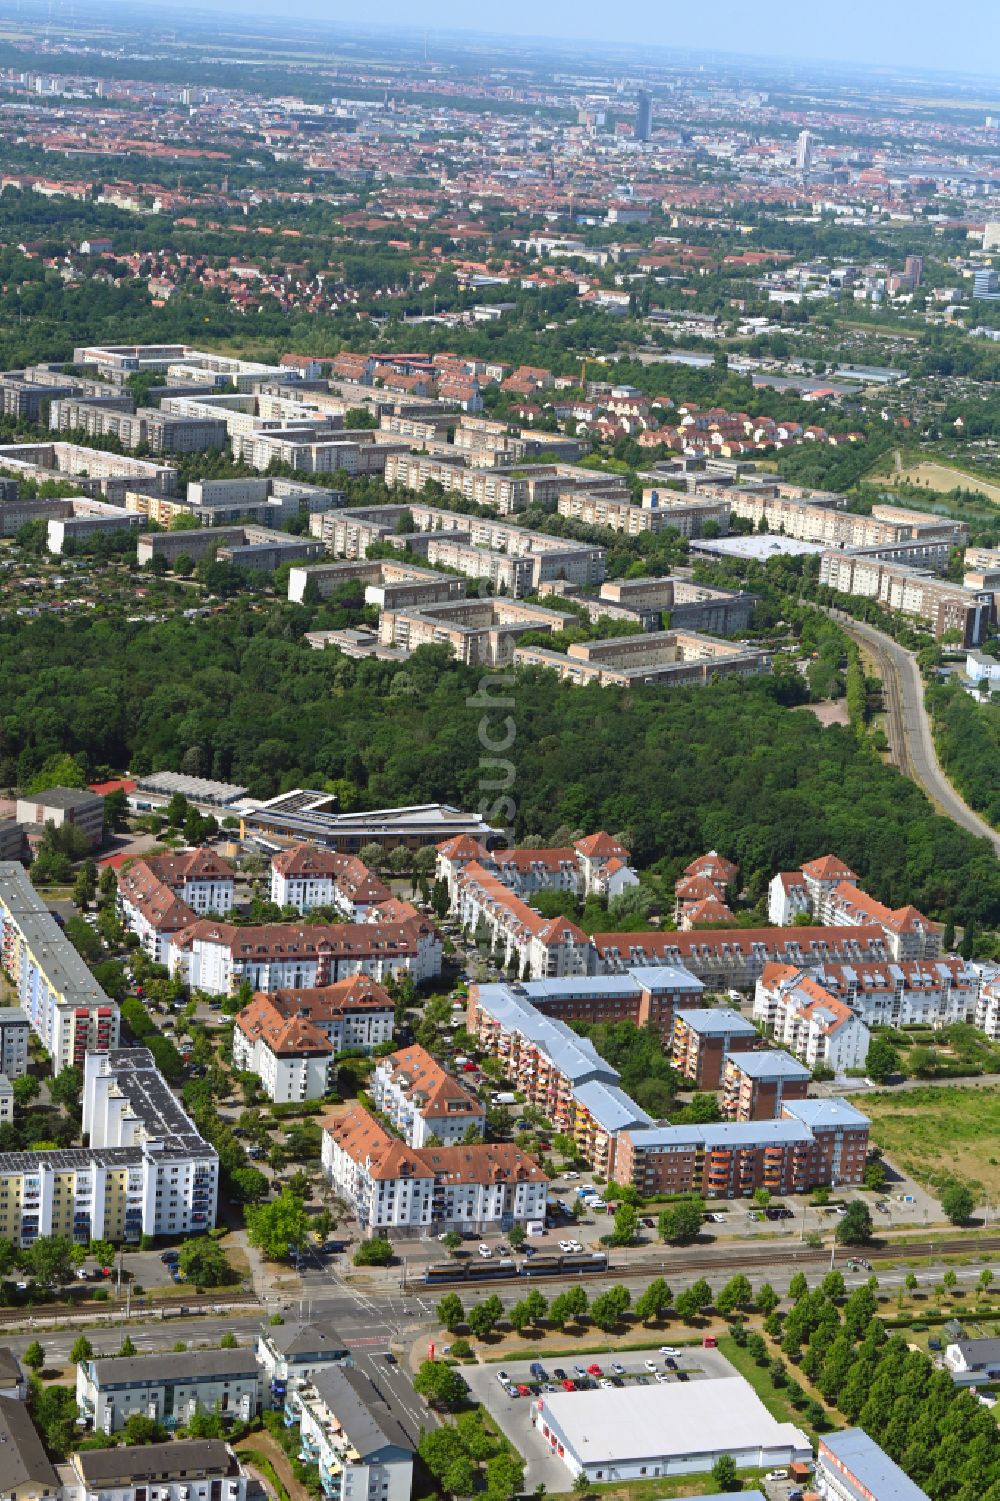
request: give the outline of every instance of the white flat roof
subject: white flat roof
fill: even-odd
[[[537,1403],[543,1420],[547,1413],[581,1464],[590,1465],[664,1460],[685,1456],[738,1450],[787,1448],[812,1452],[807,1436],[789,1423],[777,1423],[743,1377],[735,1376],[716,1379],[546,1395]]]

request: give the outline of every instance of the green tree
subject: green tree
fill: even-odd
[[[42,1346],[37,1340],[33,1340],[27,1347],[23,1353],[22,1358],[23,1363],[31,1370],[37,1373],[41,1371],[45,1363],[45,1356]]]
[[[71,1273],[73,1244],[66,1236],[41,1236],[23,1252],[23,1262],[40,1283],[51,1285],[67,1280]]]
[[[236,1335],[231,1331],[227,1331],[220,1337],[220,1348],[229,1349],[238,1348],[238,1341]]]
[[[437,1316],[444,1328],[450,1333],[454,1333],[465,1321],[465,1313],[461,1298],[454,1292],[447,1292],[437,1304]]]
[[[71,1362],[78,1364],[88,1361],[93,1357],[93,1347],[87,1336],[80,1334],[71,1348],[70,1357]]]
[[[302,1199],[285,1187],[277,1199],[268,1203],[246,1208],[246,1220],[249,1241],[273,1261],[287,1259],[292,1251],[304,1247],[308,1232],[308,1220]]]
[[[486,1462],[486,1490],[489,1501],[511,1501],[524,1491],[524,1466],[519,1457],[511,1450],[506,1449]]]
[[[121,1431],[124,1444],[129,1447],[165,1442],[169,1436],[168,1431],[165,1427],[141,1412],[132,1412]]]
[[[517,1224],[513,1224],[507,1234],[508,1242],[515,1251],[519,1250],[525,1244],[527,1237],[527,1233],[523,1225]]]
[[[622,1323],[624,1316],[631,1304],[631,1296],[629,1291],[623,1284],[617,1284],[594,1298],[590,1305],[590,1317],[597,1327],[606,1333],[610,1333]]]
[[[975,1206],[973,1196],[969,1189],[963,1184],[955,1182],[946,1187],[941,1196],[941,1207],[948,1219],[955,1225],[967,1223],[971,1217]]]
[[[466,1399],[468,1388],[464,1379],[458,1371],[440,1361],[424,1360],[413,1378],[414,1389],[434,1407],[450,1411],[456,1410]]]
[[[865,1061],[865,1069],[868,1076],[877,1083],[883,1083],[900,1071],[900,1056],[894,1047],[882,1036],[874,1036],[870,1042]]]
[[[466,1321],[473,1335],[479,1339],[486,1339],[492,1334],[503,1315],[503,1305],[497,1294],[492,1294],[481,1302],[473,1305],[468,1311]]]
[[[765,1282],[758,1290],[755,1300],[759,1312],[766,1318],[773,1314],[779,1303],[778,1295],[770,1283]]]
[[[741,1489],[741,1483],[739,1479],[735,1462],[729,1454],[721,1454],[713,1465],[711,1472],[713,1485],[721,1492],[735,1492]]]
[[[837,1269],[831,1269],[822,1280],[820,1288],[824,1296],[832,1300],[842,1298],[846,1291],[846,1285],[842,1273]]]
[[[637,1299],[634,1308],[635,1316],[644,1324],[655,1322],[663,1318],[670,1306],[672,1296],[671,1291],[663,1277],[654,1279]]]
[[[839,1243],[846,1245],[865,1245],[871,1241],[873,1234],[873,1226],[870,1212],[866,1204],[857,1199],[849,1204],[836,1229],[836,1238]]]
[[[735,1274],[723,1287],[715,1300],[715,1305],[719,1313],[727,1317],[736,1309],[749,1307],[753,1300],[753,1292],[749,1279],[743,1274]]]
[[[38,1080],[30,1074],[24,1074],[14,1080],[12,1085],[15,1103],[22,1108],[30,1104],[40,1093],[40,1085]]]
[[[636,1237],[639,1224],[639,1216],[638,1211],[633,1205],[621,1201],[616,1209],[614,1217],[614,1227],[609,1243],[614,1246],[626,1246],[632,1244]]]
[[[441,1244],[450,1252],[454,1252],[461,1248],[462,1242],[462,1236],[456,1231],[452,1230],[445,1233],[441,1239]]]
[[[658,1223],[659,1233],[663,1240],[676,1244],[689,1244],[696,1240],[701,1231],[704,1217],[704,1201],[699,1198],[681,1199],[660,1214]]]
[[[353,1257],[353,1264],[359,1266],[371,1265],[376,1266],[385,1266],[391,1264],[394,1254],[392,1244],[385,1236],[372,1236],[360,1244]]]
[[[127,1333],[123,1338],[118,1353],[120,1357],[131,1357],[137,1355],[137,1350],[135,1344]]]
[[[557,1295],[550,1304],[548,1312],[550,1321],[556,1329],[562,1330],[567,1323],[575,1321],[588,1311],[588,1298],[585,1289],[579,1284],[574,1284]]]
[[[196,1287],[221,1287],[234,1280],[234,1274],[224,1250],[218,1242],[207,1237],[186,1239],[181,1245],[178,1252],[178,1263],[187,1280]]]

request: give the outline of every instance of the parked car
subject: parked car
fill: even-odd
[[[508,1373],[502,1369],[497,1372],[496,1379],[502,1385],[508,1385],[510,1382],[510,1378]]]
[[[479,1256],[485,1259],[488,1259],[492,1257],[492,1250],[488,1245],[480,1244],[478,1248]]]
[[[610,1365],[610,1369],[613,1375],[618,1376],[625,1376],[625,1368],[621,1363],[614,1361]]]

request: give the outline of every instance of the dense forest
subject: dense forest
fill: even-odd
[[[506,796],[513,800],[513,837],[547,838],[559,824],[624,834],[641,866],[657,865],[668,878],[701,849],[714,847],[739,861],[753,900],[759,899],[770,874],[827,851],[837,851],[882,899],[985,926],[1000,923],[1000,874],[988,846],[932,812],[922,792],[876,757],[849,728],[822,728],[810,712],[786,707],[795,688],[805,691],[797,675],[682,690],[575,687],[538,670],[516,675],[497,692],[511,704],[488,713],[476,697],[480,675],[452,661],[444,648],[425,648],[403,665],[309,651],[300,636],[314,622],[309,607],[246,605],[200,620],[147,623],[119,618],[6,620],[0,628],[0,784],[26,783],[51,755],[68,750],[91,771],[177,769],[243,783],[260,796],[298,785],[331,786],[348,806],[369,807],[426,800],[450,801],[507,824]],[[479,738],[482,721],[495,742],[508,739],[507,714],[513,723],[513,743],[499,758],[513,766],[511,785]]]

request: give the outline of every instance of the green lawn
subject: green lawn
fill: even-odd
[[[872,1139],[898,1167],[929,1188],[938,1189],[957,1177],[975,1191],[990,1195],[1000,1194],[1000,1089],[936,1086],[895,1094],[889,1092],[867,1095],[863,1107],[872,1121]]]
[[[782,1389],[775,1387],[767,1367],[759,1367],[745,1348],[737,1345],[731,1336],[722,1336],[718,1341],[718,1347],[738,1372],[751,1386],[773,1417],[779,1422],[792,1424],[815,1439],[815,1432],[802,1413],[795,1408]],[[808,1385],[796,1367],[789,1364],[789,1373],[802,1385]],[[841,1426],[837,1415],[834,1411],[831,1416],[831,1426]]]

